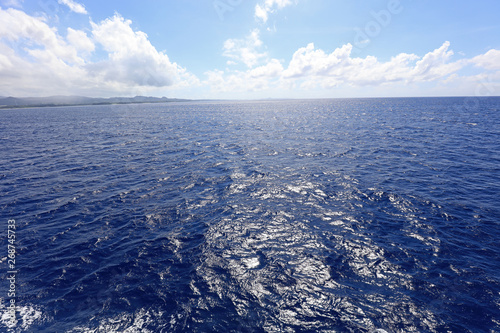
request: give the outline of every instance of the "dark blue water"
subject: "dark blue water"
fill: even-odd
[[[0,332],[372,332],[378,329],[393,332],[500,332],[500,98],[418,98],[410,99],[364,99],[160,104],[0,110],[0,191],[2,298]],[[16,220],[16,325],[8,313],[7,220]]]

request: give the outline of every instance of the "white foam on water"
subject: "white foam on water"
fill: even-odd
[[[147,328],[147,326],[151,326],[153,323],[156,328],[161,319],[163,312],[143,309],[141,309],[134,313],[123,313],[113,317],[100,320],[97,328],[93,328],[81,326],[78,326],[66,332],[69,333],[94,333],[98,332],[115,333],[152,333],[156,332]]]
[[[10,332],[20,331],[25,331],[31,328],[34,324],[43,322],[45,318],[42,311],[34,306],[33,305],[19,306],[16,307],[16,316],[14,322],[12,319],[12,315],[8,308],[4,303],[3,299],[0,305],[0,330],[5,329]]]
[[[255,257],[251,258],[247,258],[243,259],[242,260],[248,269],[249,267],[249,269],[258,267],[260,264],[259,258]]]

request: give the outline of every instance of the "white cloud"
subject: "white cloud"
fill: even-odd
[[[257,4],[255,8],[255,17],[265,23],[267,22],[270,13],[274,13],[276,9],[282,9],[287,6],[292,4],[292,0],[266,0],[261,4]]]
[[[259,4],[257,4],[255,8],[255,17],[262,20],[264,23],[267,22],[268,18],[268,12],[264,7]]]
[[[69,7],[70,10],[76,13],[83,14],[87,14],[87,12],[84,6],[83,5],[72,0],[58,0],[59,5],[60,4],[63,4]]]
[[[281,63],[276,59],[271,59],[267,64],[248,71],[249,76],[253,78],[260,78],[265,77],[270,78],[277,77],[281,75],[283,71],[283,67]]]
[[[207,79],[203,84],[211,89],[212,93],[217,94],[223,92],[249,92],[262,91],[279,87],[280,76],[283,71],[283,66],[277,59],[271,59],[267,64],[245,71],[235,71],[225,72],[220,70],[206,71]]]
[[[466,64],[462,61],[450,62],[453,51],[448,51],[449,42],[445,42],[440,48],[428,53],[421,58],[413,54],[402,53],[385,62],[381,62],[375,57],[357,58],[351,56],[352,44],[347,44],[335,50],[329,54],[320,49],[316,49],[312,43],[305,47],[295,52],[287,69],[282,73],[285,78],[313,78],[319,84],[323,83],[327,86],[342,84],[365,85],[374,85],[392,82],[403,82],[407,83],[415,81],[421,82],[438,80],[458,71]]]
[[[146,34],[139,31],[134,31],[130,26],[132,21],[124,19],[116,14],[113,18],[107,19],[99,24],[92,23],[94,40],[101,45],[108,52],[109,56],[108,60],[88,66],[94,75],[100,76],[107,81],[112,81],[142,86],[154,86],[159,87],[172,85],[174,81],[179,80],[182,70],[176,63],[172,63],[167,55],[161,52],[158,52],[150,42]]]
[[[470,60],[453,61],[449,42],[444,42],[440,47],[422,56],[418,56],[414,54],[401,53],[386,61],[381,61],[372,55],[362,58],[352,56],[353,45],[346,44],[329,53],[315,47],[313,43],[298,49],[293,55],[287,67],[283,66],[282,62],[275,59],[268,60],[264,65],[244,71],[211,71],[208,76],[207,85],[213,84],[214,90],[229,92],[277,91],[281,90],[294,91],[302,93],[309,91],[329,91],[347,88],[356,89],[369,86],[375,89],[391,86],[400,91],[407,86],[410,93],[417,86],[426,82],[434,82],[438,84],[445,84],[448,79],[452,82],[462,78],[457,74]],[[499,53],[491,51],[484,55],[473,58],[473,62],[494,68],[495,60]],[[480,78],[470,78],[468,88],[473,89],[470,85]]]
[[[12,49],[1,43],[0,44],[0,73],[6,76],[7,78],[7,75],[12,76],[15,69],[14,62],[15,64],[16,58],[15,60],[15,55]]]
[[[170,61],[167,55],[155,49],[145,33],[130,28],[131,22],[118,15],[98,23],[91,23],[92,31],[89,37],[84,31],[68,28],[66,37],[61,36],[56,29],[48,25],[45,19],[30,16],[23,12],[15,9],[0,10],[0,88],[3,94],[20,95],[81,94],[96,96],[105,95],[131,95],[168,87],[184,87],[198,84],[198,79],[183,68]],[[107,52],[108,57],[96,62],[91,60],[96,47]]]
[[[76,49],[57,34],[56,30],[50,27],[40,18],[32,17],[19,10],[11,9],[4,10],[0,9],[0,53],[3,59],[0,69],[0,90],[6,94],[19,96],[28,95],[45,95],[57,93],[71,93],[68,88],[80,84],[82,79],[86,77],[86,72],[82,67],[85,62]]]
[[[14,42],[20,39],[30,40],[29,44],[36,44],[38,47],[25,48],[27,53],[39,60],[52,58],[71,63],[81,63],[82,59],[78,55],[75,49],[68,46],[64,39],[57,34],[56,30],[48,26],[42,18],[32,17],[19,10],[10,8],[5,10],[0,9],[0,39],[5,39]]]
[[[93,52],[95,50],[95,46],[94,42],[90,39],[84,31],[77,30],[71,29],[73,28],[68,28],[67,31],[67,39],[70,45],[74,46],[76,50],[84,52],[89,53]]]
[[[258,29],[254,29],[245,39],[229,39],[225,41],[223,48],[223,55],[231,59],[227,64],[235,64],[235,61],[244,63],[248,67],[252,67],[256,65],[260,60],[267,57],[267,52],[259,52],[258,50],[263,44],[259,36],[260,33]]]
[[[491,70],[500,70],[500,50],[491,49],[483,55],[479,55],[471,59],[471,63],[475,64],[476,66]]]
[[[352,48],[351,44],[347,44],[342,47],[337,49],[332,54],[326,54],[322,49],[315,50],[314,44],[310,43],[305,47],[301,48],[295,52],[289,65],[284,74],[285,77],[293,78],[294,77],[301,77],[311,75],[330,75],[335,73],[342,74],[337,71],[352,65],[352,61],[350,55]]]
[[[272,59],[267,52],[258,29],[253,30],[243,39],[229,39],[224,43],[223,54],[228,60],[228,67],[225,71],[214,69],[206,72],[206,78],[203,82],[154,47],[145,33],[132,29],[132,22],[117,14],[100,22],[91,22],[89,30],[64,29],[61,33],[48,23],[50,19],[32,16],[14,8],[0,9],[0,92],[4,95],[24,96],[28,95],[79,94],[92,96],[133,95],[149,93],[164,95],[173,92],[184,97],[198,97],[187,93],[211,91],[207,97],[221,98],[234,97],[245,98],[266,96],[287,97],[311,96],[315,97],[334,96],[338,92],[358,91],[360,95],[396,92],[400,95],[443,94],[450,95],[463,94],[500,95],[500,50],[490,50],[486,53],[456,61],[449,42],[445,42],[434,50],[422,55],[401,53],[383,61],[374,56],[358,57],[353,55],[353,45],[346,44],[330,52],[318,48],[312,43],[300,48],[284,59]],[[475,66],[474,76],[463,76],[461,70],[467,66]],[[286,1],[280,2],[270,1],[269,5],[275,6],[286,5]]]
[[[462,61],[454,62],[449,62],[450,58],[454,54],[452,50],[448,51],[451,42],[446,41],[440,48],[428,53],[420,60],[416,64],[411,73],[411,77],[415,80],[426,81],[431,81],[442,78],[461,69],[466,64]]]

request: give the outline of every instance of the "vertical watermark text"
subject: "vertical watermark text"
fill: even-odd
[[[220,20],[223,21],[226,13],[228,12],[232,12],[235,8],[241,4],[243,0],[216,0],[213,2],[213,6],[218,15]]]
[[[384,28],[390,25],[394,16],[400,14],[404,9],[402,5],[400,0],[390,0],[387,4],[386,8],[379,11],[370,11],[370,15],[373,19],[367,22],[363,28],[357,27],[354,29],[355,33],[353,44],[353,52],[359,52],[370,44],[373,38],[375,38],[380,35]]]
[[[456,111],[462,111],[466,110],[470,112],[475,112],[479,111],[481,102],[481,97],[487,97],[496,96],[500,95],[500,89],[498,88],[500,85],[493,79],[492,74],[478,81],[475,90],[474,96],[465,97],[462,104],[454,107]]]
[[[16,221],[13,219],[8,220],[7,233],[7,252],[8,254],[6,278],[9,286],[7,293],[7,301],[8,325],[11,327],[15,327],[17,323],[16,312],[16,305],[17,295],[16,286],[17,274],[18,272],[16,268]]]

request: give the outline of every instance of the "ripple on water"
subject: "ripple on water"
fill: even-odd
[[[498,99],[480,99],[480,108],[474,112],[459,108],[462,99],[402,99],[189,103],[139,106],[104,106],[2,111],[0,181],[2,219],[16,218],[19,237],[16,262],[19,270],[18,325],[14,332],[280,332],[499,332],[498,229],[499,148]],[[9,330],[8,313],[4,302],[0,306],[0,330]],[[0,286],[0,295],[7,295],[6,284]],[[4,249],[8,238],[1,239]]]

